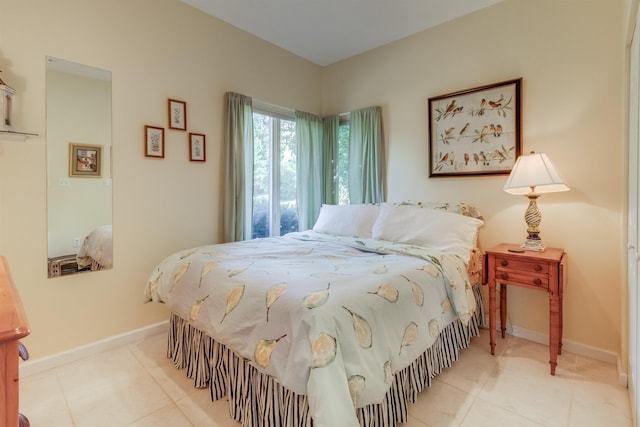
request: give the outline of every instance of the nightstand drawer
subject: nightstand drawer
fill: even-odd
[[[548,263],[541,263],[529,260],[524,260],[509,258],[503,258],[496,256],[496,268],[500,270],[517,270],[539,274],[549,274],[549,267]]]
[[[485,267],[489,298],[489,329],[491,354],[495,356],[497,325],[496,319],[497,305],[496,299],[499,290],[500,303],[499,308],[501,337],[505,338],[507,319],[507,288],[511,286],[540,291],[547,293],[549,298],[549,362],[551,375],[555,375],[558,356],[562,352],[563,308],[563,289],[566,278],[566,269],[567,257],[562,248],[547,248],[543,251],[523,251],[515,244],[502,243],[487,251]]]
[[[532,275],[531,273],[512,269],[506,270],[497,268],[495,272],[495,278],[498,283],[507,282],[513,284],[544,289],[549,289],[549,279],[548,275]]]

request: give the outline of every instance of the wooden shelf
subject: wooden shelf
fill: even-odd
[[[2,130],[1,132],[0,130],[0,139],[23,140],[23,141],[27,139],[27,138],[34,137],[38,136],[38,134],[22,132],[12,131],[6,131]]]

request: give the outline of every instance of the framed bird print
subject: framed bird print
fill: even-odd
[[[499,174],[509,174],[521,150],[521,78],[434,97],[428,98],[429,148],[429,177]]]

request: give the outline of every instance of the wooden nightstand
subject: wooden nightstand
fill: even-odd
[[[562,348],[563,298],[563,286],[566,281],[566,267],[567,255],[562,248],[546,248],[543,252],[527,251],[519,253],[508,251],[519,249],[519,245],[502,243],[486,251],[487,269],[487,283],[489,287],[489,308],[490,338],[491,354],[495,354],[496,336],[496,285],[500,283],[500,304],[501,334],[504,339],[507,313],[507,298],[506,285],[511,285],[548,292],[549,296],[550,336],[550,373],[554,376],[557,364],[557,355],[561,353]]]

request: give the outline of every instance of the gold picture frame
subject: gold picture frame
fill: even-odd
[[[101,177],[102,151],[102,146],[98,145],[75,143],[69,143],[69,177]]]

